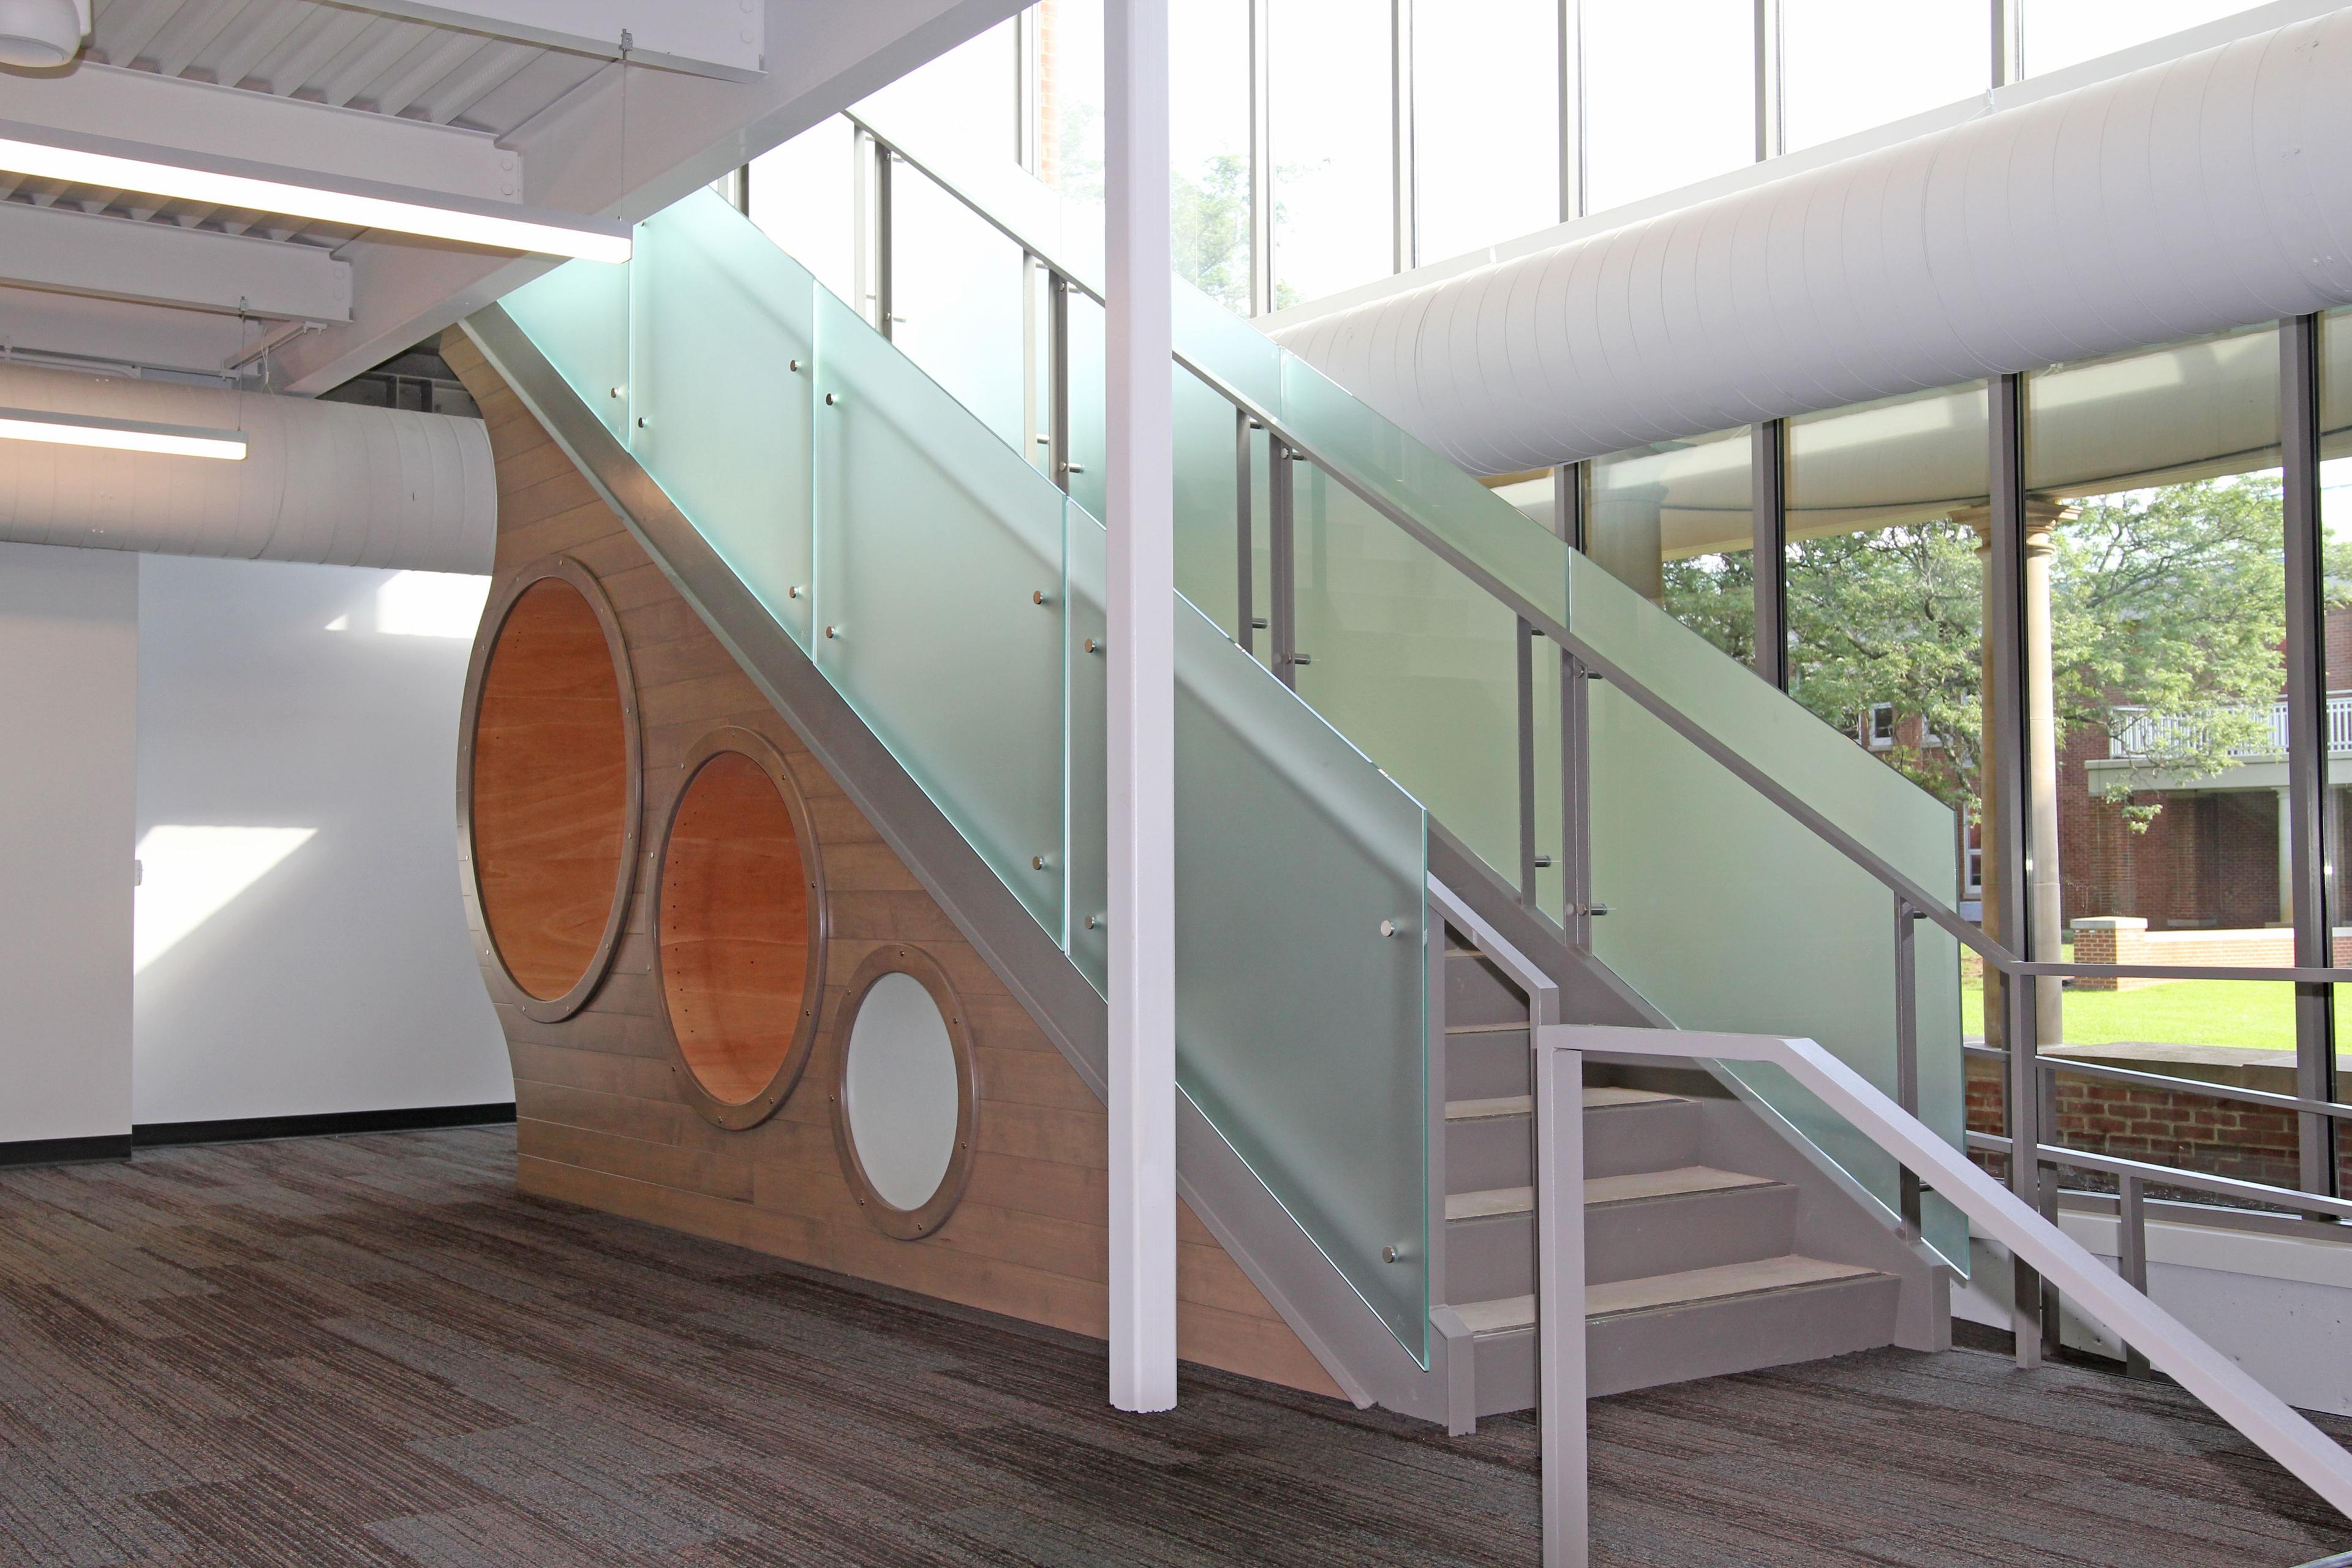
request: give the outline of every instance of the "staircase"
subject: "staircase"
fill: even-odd
[[[1796,825],[1733,824],[1810,905],[1801,963],[1761,923],[1728,955],[1677,942],[1620,942],[1679,911],[1621,892],[1609,952],[1577,949],[1498,873],[1496,764],[1513,747],[1473,722],[1491,711],[1493,649],[1524,649],[1531,613],[1564,623],[1568,604],[1501,614],[1501,641],[1463,642],[1459,620],[1407,616],[1386,641],[1359,615],[1295,695],[1230,631],[1179,606],[1179,1174],[1187,1201],[1350,1396],[1466,1428],[1479,1416],[1535,1404],[1529,1004],[1486,957],[1430,911],[1423,879],[1444,856],[1446,881],[1558,978],[1569,1022],[1717,1026],[1711,1006],[1832,1043],[1852,1011],[1815,1023],[1804,1010],[1842,984],[1818,944],[1846,941],[1838,920],[1885,935],[1883,891],[1823,882]],[[467,322],[467,331],[1091,1086],[1103,1083],[1101,791],[1101,525],[714,195],[701,193],[646,224],[626,268],[572,263]],[[1894,1226],[1874,1173],[1835,1152],[1836,1130],[1776,1085],[1706,1066],[1595,1062],[1586,1089],[1591,1387],[1601,1394],[1895,1343],[1937,1349],[1948,1330],[1944,1265]],[[1621,626],[1622,668],[1800,780],[1864,802],[1866,830],[1950,859],[1948,816],[1626,590],[1582,571],[1559,542],[1206,301],[1179,302],[1179,353],[1224,407],[1218,438],[1179,449],[1179,493],[1234,494],[1235,417],[1286,488],[1293,456],[1319,570],[1351,572],[1411,551],[1409,584],[1459,557],[1497,580],[1568,583],[1591,655]],[[1595,773],[1662,784],[1683,753],[1628,751],[1629,720],[1596,720]],[[1384,670],[1402,670],[1454,734],[1415,730],[1379,706]],[[1418,778],[1480,830],[1484,856],[1467,850],[1402,787]],[[1367,510],[1329,478],[1352,463],[1402,499]],[[1287,414],[1251,438],[1246,387],[1279,386]],[[1706,807],[1665,826],[1679,845],[1737,814]],[[1680,887],[1670,865],[1640,891],[1712,899],[1715,879]],[[1636,823],[1605,836],[1620,860],[1654,830]],[[1426,515],[1445,552],[1390,526]],[[1887,1046],[1850,1029],[1858,1065]]]
[[[1583,1089],[1589,1381],[1595,1396],[1844,1353],[1902,1342],[1937,1346],[1903,1332],[1904,1259],[1856,1251],[1828,1225],[1803,1226],[1807,1206],[1844,1201],[1757,1153],[1751,1142],[1724,1133],[1754,1121],[1708,1075],[1627,1068],[1592,1068]],[[1532,1407],[1537,1398],[1532,1091],[1527,997],[1460,932],[1448,928],[1445,973],[1443,1297],[1433,1310],[1457,1352],[1466,1345],[1475,1367],[1450,1420],[1458,1433],[1482,1416]]]

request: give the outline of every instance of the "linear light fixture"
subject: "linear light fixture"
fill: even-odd
[[[333,175],[0,121],[0,170],[28,176],[371,229],[383,229],[490,248],[614,262],[625,261],[631,254],[631,228],[624,222]]]
[[[0,438],[241,461],[247,456],[247,439],[243,432],[14,408],[0,408]]]

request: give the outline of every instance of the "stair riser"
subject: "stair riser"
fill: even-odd
[[[1587,1280],[1594,1285],[1780,1257],[1793,1248],[1797,1200],[1795,1189],[1777,1184],[1591,1206],[1586,1212]],[[1446,1233],[1445,1299],[1459,1303],[1532,1293],[1535,1288],[1535,1241],[1532,1216],[1523,1214],[1449,1223]]]
[[[1531,1092],[1532,1068],[1528,1030],[1522,1027],[1486,1033],[1447,1036],[1445,1042],[1445,1094],[1449,1100],[1498,1098]]]
[[[1585,1169],[1588,1177],[1623,1175],[1705,1163],[1701,1156],[1702,1121],[1698,1108],[1685,1100],[1591,1109],[1584,1114]]]
[[[1883,1276],[1606,1320],[1589,1326],[1588,1391],[1595,1396],[1843,1354],[1892,1343],[1901,1281]],[[1538,1397],[1534,1335],[1529,1331],[1484,1337],[1475,1342],[1476,1411],[1482,1416],[1533,1408]]]
[[[1491,1024],[1526,1024],[1528,1016],[1525,999],[1491,963],[1479,955],[1454,952],[1446,958],[1445,1022],[1449,1027]]]
[[[1533,1164],[1531,1119],[1525,1115],[1452,1121],[1446,1126],[1445,1176],[1448,1192],[1461,1193],[1531,1185]]]
[[[1584,1113],[1585,1168],[1588,1177],[1615,1176],[1700,1163],[1700,1120],[1696,1107],[1680,1101],[1590,1109]],[[1446,1152],[1447,1191],[1460,1193],[1532,1184],[1533,1148],[1530,1118],[1517,1115],[1448,1122]],[[1474,1097],[1453,1093],[1455,1100]]]
[[[1588,1283],[1601,1284],[1778,1257],[1793,1250],[1798,1198],[1795,1188],[1777,1184],[1591,1207],[1586,1212]]]

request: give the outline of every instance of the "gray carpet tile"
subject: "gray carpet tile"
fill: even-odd
[[[0,1172],[0,1565],[419,1568],[742,1568],[761,1564],[1015,1568],[1533,1564],[1537,1560],[1536,1425],[1524,1416],[1488,1421],[1475,1437],[1190,1366],[1175,1413],[1139,1418],[1108,1409],[1100,1345],[514,1192],[511,1127],[158,1150],[127,1163]],[[1965,1349],[1937,1357],[1889,1351],[1616,1397],[1593,1405],[1595,1560],[1605,1568],[2284,1568],[2352,1544],[2352,1528],[2176,1389],[2065,1364],[2021,1374],[2003,1357]]]

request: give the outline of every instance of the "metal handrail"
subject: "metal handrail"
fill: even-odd
[[[2183,1089],[2216,1098],[2265,1106],[2280,1110],[2352,1120],[2352,1105],[2166,1074],[2123,1068],[2071,1058],[2048,1057],[2036,1050],[2036,1061],[2046,1070],[2169,1090]],[[2010,1054],[2003,1048],[1963,1044],[1963,1056],[2007,1062]]]
[[[2352,1219],[2352,1201],[2171,1166],[2120,1158],[2044,1142],[2037,1146],[2042,1162],[2133,1178],[2142,1182],[2193,1189],[2338,1219]],[[2007,1154],[2014,1151],[2014,1141],[2009,1137],[1970,1130],[1966,1134],[1967,1146],[1973,1150]]]
[[[1747,784],[2001,973],[2022,977],[2093,977],[2181,979],[2249,979],[2284,983],[2352,983],[2352,967],[2236,968],[2069,963],[2023,959],[1793,793],[1786,789],[1544,609],[1497,578],[1251,395],[1179,352],[1172,356],[1177,363],[1285,447],[1307,458],[1377,513],[1414,539]],[[884,150],[907,163],[1063,282],[1098,303],[1108,303],[1100,291],[872,124],[852,113],[846,117]]]

